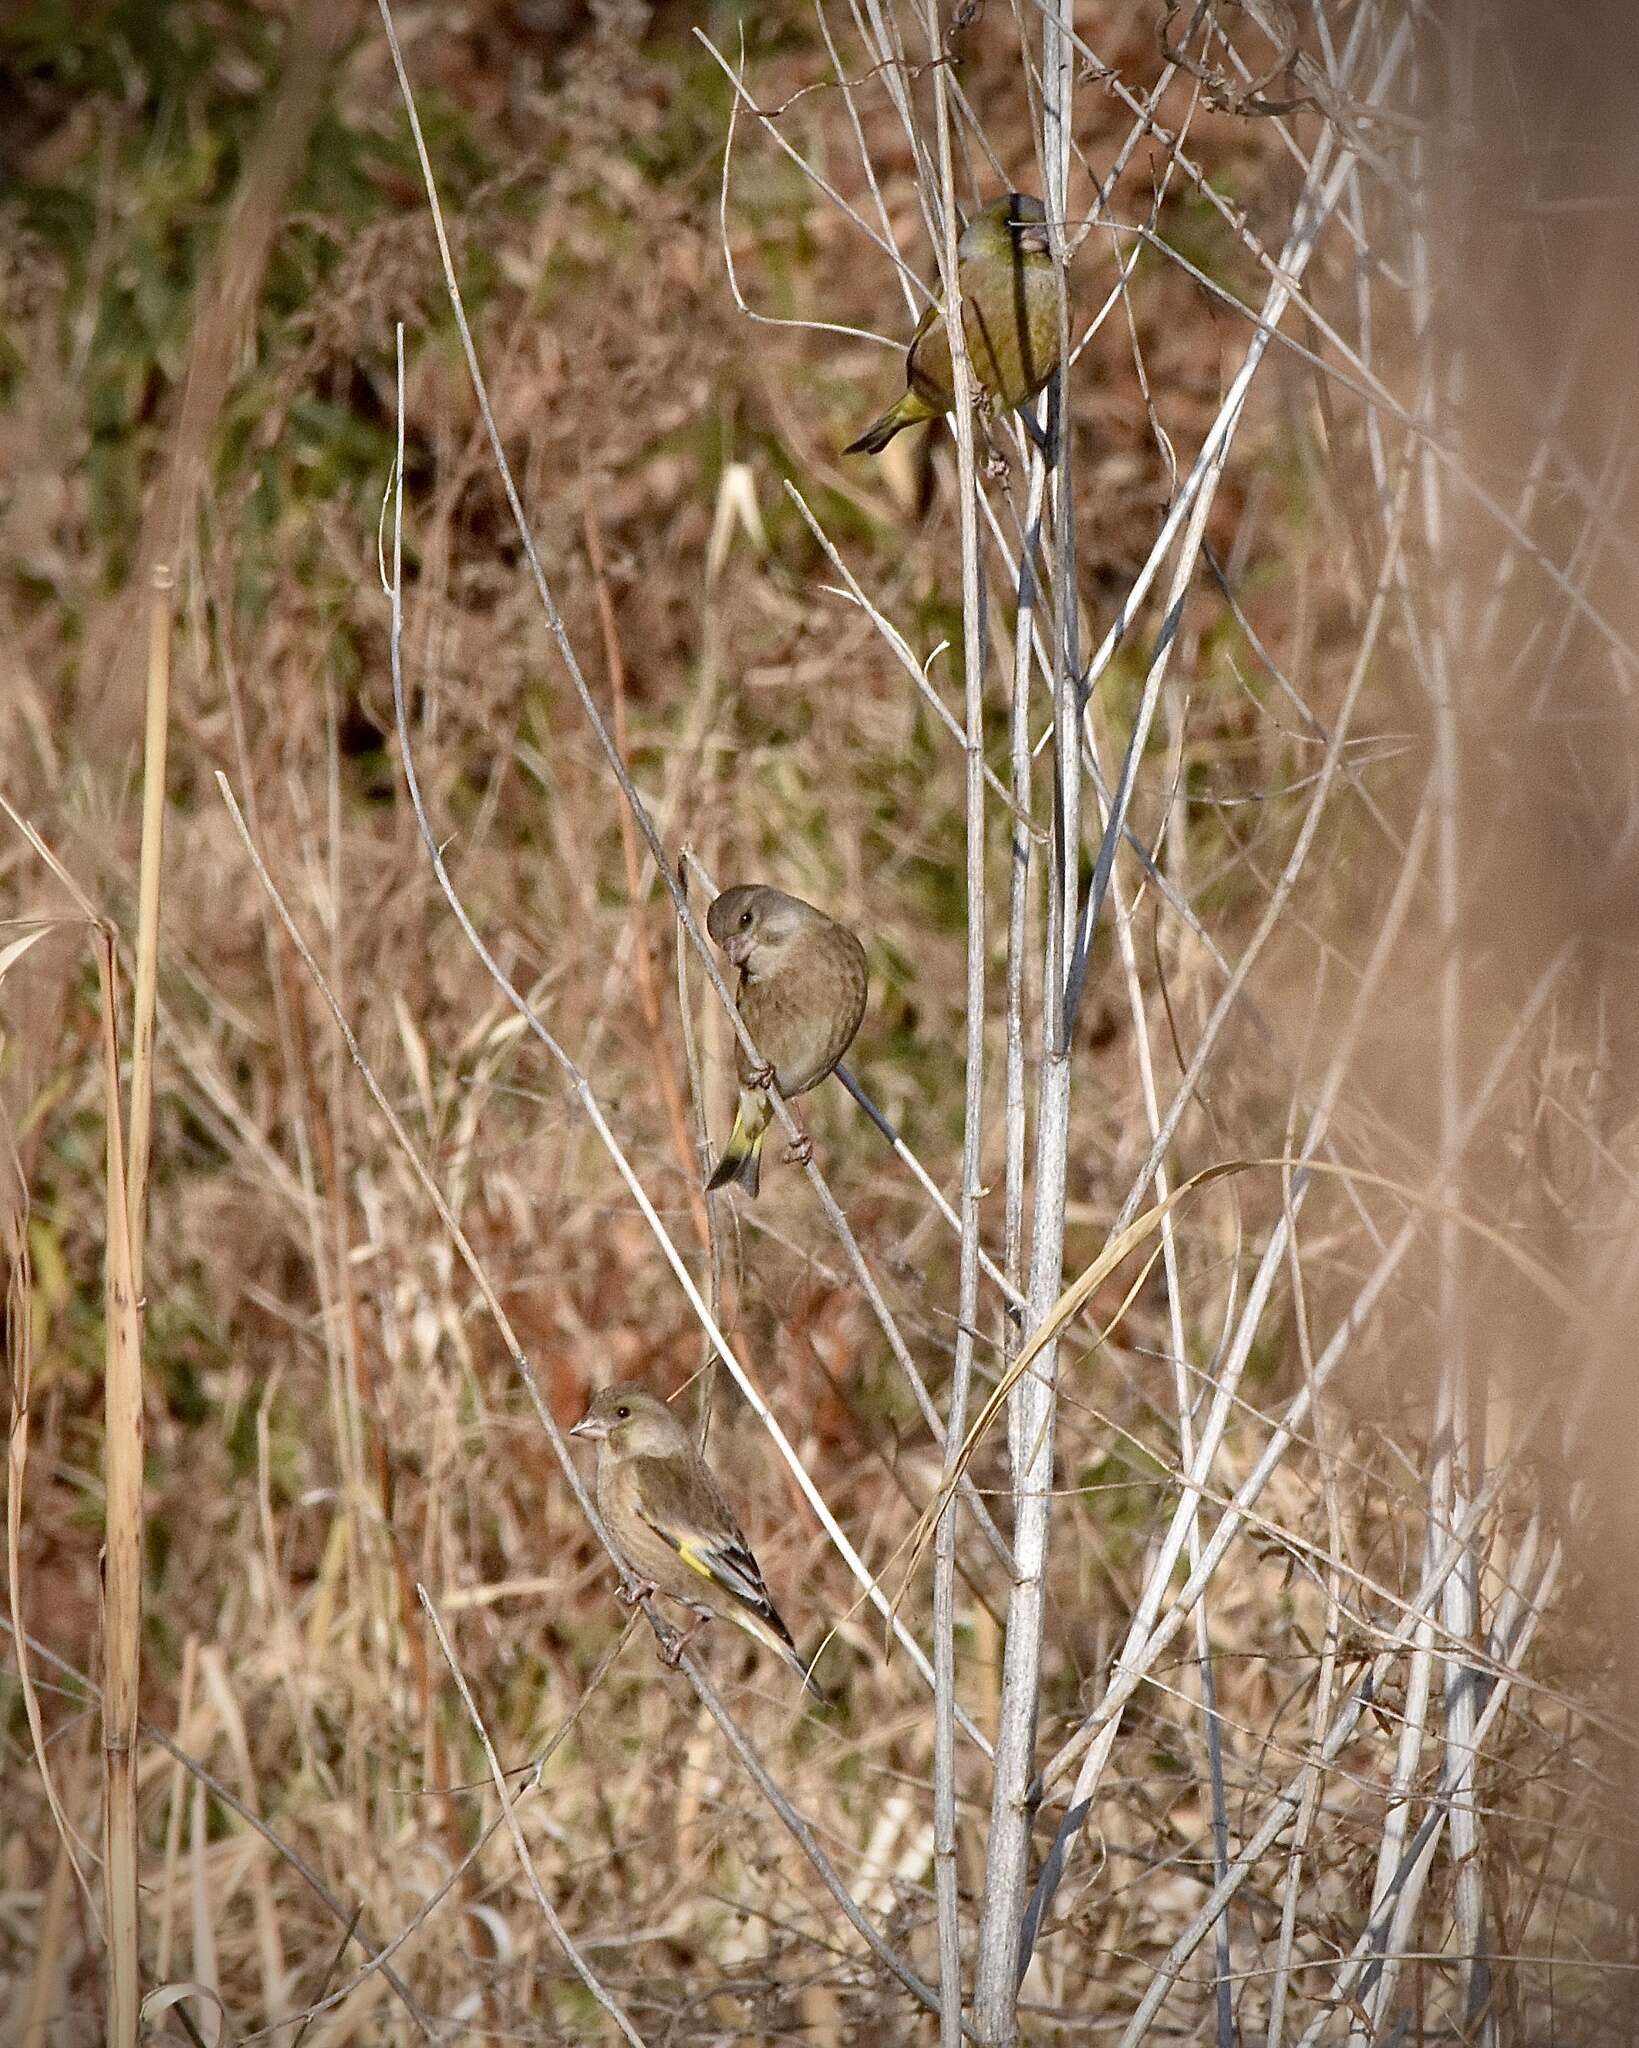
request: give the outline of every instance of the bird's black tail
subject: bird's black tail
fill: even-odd
[[[726,1150],[706,1183],[707,1192],[717,1192],[733,1184],[741,1185],[752,1198],[759,1194],[761,1145],[753,1143],[738,1150],[733,1140]]]
[[[860,453],[879,454],[900,430],[912,422],[899,416],[900,408],[896,405],[883,414],[857,438],[841,451],[845,455]]]

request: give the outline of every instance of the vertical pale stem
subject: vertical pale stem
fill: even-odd
[[[967,905],[965,1106],[960,1205],[959,1306],[949,1412],[946,1421],[946,1476],[953,1472],[963,1438],[978,1308],[980,1191],[985,1013],[985,922],[983,686],[985,643],[971,402],[973,390],[960,300],[957,219],[946,74],[941,66],[934,70],[937,151],[942,192],[943,243],[941,260],[953,369],[953,422],[957,442],[964,643],[966,882]],[[958,1505],[954,1498],[939,1519],[935,1537],[934,1604],[935,1742],[935,1879],[940,1961],[941,2038],[944,2048],[958,2048],[962,2038],[962,1945],[959,1905],[956,1781],[956,1710],[954,1640],[955,1545]],[[937,0],[927,0],[926,25],[930,55],[937,60],[941,48]]]
[[[1024,1032],[1025,957],[1029,903],[1031,835],[1024,821],[1030,816],[1032,779],[1029,722],[1031,663],[1041,559],[1041,532],[1046,473],[1040,454],[1032,451],[1023,542],[1019,554],[1011,735],[1011,795],[1015,814],[1010,835],[1008,934],[1006,1010],[1004,1243],[1003,1268],[1010,1289],[1021,1290],[1025,1208],[1026,1080]],[[1025,1337],[1021,1323],[1010,1312],[1004,1353],[1010,1362]]]
[[[1009,1398],[1008,1435],[1015,1508],[1014,1551],[975,1987],[975,2023],[980,2041],[1006,2046],[1017,2041],[1018,1944],[1027,1884],[1053,1463],[1053,1430],[1058,1346],[1047,1345]],[[1043,974],[1042,1031],[1029,1301],[1032,1322],[1043,1321],[1061,1289],[1071,1078],[1065,995],[1070,948],[1077,928],[1080,773],[1080,700],[1069,416],[1062,370],[1049,414],[1059,421],[1054,528],[1057,629],[1054,641],[1055,803],[1053,857]],[[1043,25],[1043,168],[1050,241],[1062,277],[1074,54],[1068,34],[1074,0],[1049,0]],[[1061,356],[1068,358],[1068,307],[1060,290]]]

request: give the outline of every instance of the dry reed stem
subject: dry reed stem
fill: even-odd
[[[139,1300],[143,1290],[144,1248],[152,1116],[154,1032],[169,730],[173,575],[168,562],[158,562],[151,573],[148,679],[145,712],[137,941],[133,1009],[129,1155],[126,1191],[133,1277]]]
[[[102,1579],[105,1912],[109,1978],[106,2036],[110,2048],[135,2048],[140,2017],[136,1747],[140,1687],[144,1534],[144,1430],[142,1374],[142,1228],[151,1140],[154,1042],[169,710],[171,573],[163,562],[153,567],[147,691],[128,1164],[119,1095],[118,971],[113,931],[102,924],[95,934],[102,1005],[107,1174],[105,1463],[106,1527]]]
[[[1033,77],[1022,32],[1021,61],[1036,92],[1031,129],[1056,283],[1059,368],[1051,382],[1048,419],[1055,438],[1043,502],[1051,508],[1051,548],[1043,544],[1044,598],[1056,608],[1046,681],[1052,713],[1053,833],[1046,880],[1047,908],[1041,951],[1038,1055],[1028,1282],[1031,1316],[1039,1324],[1060,1292],[1064,1267],[1072,1112],[1075,937],[1078,916],[1082,803],[1080,609],[1076,570],[1074,439],[1065,417],[1071,343],[1066,233],[1076,72],[1068,35],[1074,16],[1073,0],[1050,0],[1041,10],[1040,73]],[[1030,1881],[1029,1863],[1053,1506],[1058,1346],[1050,1341],[1038,1349],[1039,1364],[1015,1381],[1008,1404],[1008,1454],[1014,1512],[1014,1567],[1008,1602],[974,1982],[974,2012],[982,2038],[1006,2048],[1019,2039],[1020,1962]]]
[[[958,250],[958,213],[946,71],[935,66],[934,94],[943,236],[937,244],[952,368],[962,586],[965,788],[964,794],[966,959],[963,1135],[961,1173],[957,1338],[944,1431],[944,1468],[952,1474],[964,1426],[973,1366],[980,1265],[979,1244],[984,1081],[986,964],[984,713],[985,632],[972,406],[977,384],[967,350]],[[935,1532],[933,1600],[935,1692],[933,1835],[943,2048],[958,2048],[964,2029],[958,1852],[955,1625],[957,1522],[954,1484]],[[940,53],[937,0],[927,0],[925,24],[930,60]]]
[[[106,1147],[106,1342],[104,1440],[106,1503],[101,1582],[104,1790],[103,1823],[103,1891],[107,1961],[105,2036],[109,2048],[136,2048],[139,2022],[139,1889],[136,1817],[136,1755],[141,1656],[143,1529],[143,1416],[141,1315],[126,1202],[126,1169],[119,1082],[117,964],[113,930],[100,924],[93,933],[101,1001]]]

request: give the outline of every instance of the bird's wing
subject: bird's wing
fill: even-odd
[[[907,351],[907,380],[909,392],[936,412],[947,411],[953,402],[953,373],[942,305],[932,304],[924,310]]]
[[[831,1072],[849,1048],[863,1018],[868,994],[868,967],[865,951],[856,934],[845,926],[836,923],[825,936],[836,960],[839,995],[831,1021],[831,1031],[824,1052],[824,1073]]]
[[[633,1461],[643,1469],[635,1472],[640,1513],[657,1535],[677,1552],[683,1562],[774,1626],[789,1641],[789,1637],[768,1592],[755,1557],[719,1489],[704,1466],[675,1459]]]
[[[909,345],[913,349],[924,338],[934,321],[942,317],[942,307],[937,303],[930,303],[921,314]]]

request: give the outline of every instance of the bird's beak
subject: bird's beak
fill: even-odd
[[[602,1421],[589,1413],[570,1429],[569,1435],[598,1441],[607,1435],[607,1430]]]
[[[1019,246],[1028,253],[1044,255],[1050,254],[1050,242],[1045,225],[1033,223],[1021,228],[1018,235]]]
[[[744,967],[753,949],[755,942],[752,933],[735,931],[726,942],[723,949],[731,964],[738,968]]]

